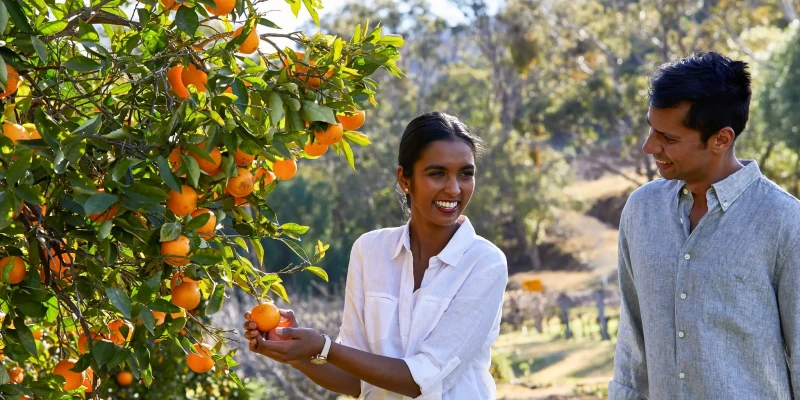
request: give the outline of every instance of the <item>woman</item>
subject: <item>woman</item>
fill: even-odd
[[[294,367],[318,384],[332,391],[366,399],[398,399],[405,398],[469,400],[495,398],[495,385],[489,371],[491,346],[499,334],[503,293],[507,283],[507,266],[505,257],[499,249],[476,234],[467,217],[463,215],[475,188],[475,158],[482,141],[453,116],[434,112],[419,116],[410,122],[401,138],[397,179],[411,213],[409,223],[400,227],[376,230],[363,235],[353,244],[346,286],[345,310],[338,340],[331,344],[328,338],[308,328],[298,328],[292,311],[282,310],[282,315],[290,320],[292,328],[278,328],[264,336],[257,331],[254,322],[244,323],[250,350]]]

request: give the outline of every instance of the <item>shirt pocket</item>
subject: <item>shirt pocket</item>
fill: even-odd
[[[759,276],[756,272],[745,267],[729,265],[725,271],[715,276],[708,286],[708,290],[711,295],[707,299],[703,308],[704,320],[709,326],[721,329],[730,333],[746,335],[758,335],[758,324],[752,324],[754,316],[765,315],[772,309],[776,309],[776,299],[774,290],[766,277]]]
[[[412,340],[419,341],[425,340],[438,323],[450,304],[450,300],[432,296],[422,296],[417,301],[414,312],[414,320],[412,326],[410,335]]]
[[[398,299],[394,296],[385,293],[369,292],[365,294],[364,317],[364,322],[367,339],[370,343],[375,343],[387,338],[391,332],[392,325],[397,323],[397,315]]]

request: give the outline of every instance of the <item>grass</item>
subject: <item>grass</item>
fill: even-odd
[[[613,375],[613,360],[615,348],[615,341],[599,341],[599,327],[593,323],[583,323],[576,319],[572,321],[572,327],[577,336],[569,340],[563,339],[563,330],[555,317],[554,318],[546,322],[543,334],[530,329],[501,334],[494,346],[493,351],[507,356],[516,377],[512,384],[498,385],[498,398],[513,399],[532,399],[547,398],[551,396],[577,396],[576,393],[584,393],[584,396],[559,398],[596,398],[594,393],[601,392]],[[616,331],[616,326],[608,326],[612,333]]]

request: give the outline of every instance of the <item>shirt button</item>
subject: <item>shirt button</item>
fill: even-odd
[[[680,296],[681,299],[686,299],[687,295],[685,293],[681,293]]]
[[[680,331],[678,334],[679,337],[682,338],[686,335],[685,334],[683,331]]]
[[[680,379],[684,379],[685,378],[685,374],[681,372],[679,375],[679,377]]]
[[[683,192],[684,196],[685,195],[689,193],[688,189],[686,189],[684,188],[682,192]]]
[[[684,222],[684,219],[682,218],[681,217],[680,222],[683,226]]]
[[[685,260],[690,260],[691,256],[689,254],[685,254],[684,257]]]
[[[728,207],[728,203],[726,202],[724,202],[723,205],[724,208],[727,208]]]

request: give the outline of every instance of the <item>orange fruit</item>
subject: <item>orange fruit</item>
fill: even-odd
[[[110,333],[110,340],[116,344],[122,346],[127,342],[131,340],[134,331],[133,325],[126,321],[122,319],[118,319],[109,323],[108,326]],[[121,329],[123,326],[127,326],[127,336],[122,333]]]
[[[165,257],[165,262],[170,265],[175,266],[182,266],[188,264],[190,260],[188,256],[191,248],[190,245],[190,241],[185,235],[180,235],[177,239],[170,241],[163,242],[161,245],[161,255]]]
[[[328,146],[315,141],[316,142],[306,144],[304,147],[305,152],[310,156],[315,157],[319,157],[325,154],[328,150]]]
[[[245,54],[251,54],[255,52],[258,48],[260,43],[260,39],[258,35],[257,31],[255,27],[253,27],[248,36],[239,46],[239,52]],[[238,37],[242,33],[244,26],[241,26],[234,31],[233,38]]]
[[[19,83],[19,75],[17,71],[12,67],[8,64],[6,64],[7,74],[7,80],[5,88],[0,94],[0,100],[5,99],[11,95],[17,90]]]
[[[174,304],[187,310],[193,310],[200,304],[201,298],[201,293],[196,283],[186,281],[172,289],[172,295],[171,302]]]
[[[50,267],[51,271],[56,272],[56,279],[65,279],[69,276],[71,279],[70,273],[68,270],[69,266],[72,264],[75,257],[75,253],[68,253],[56,254],[52,248],[51,250],[51,255],[52,257],[49,262]]]
[[[240,149],[237,149],[234,158],[235,161],[238,166],[243,167],[251,165],[254,160],[256,156],[252,155],[246,153]]]
[[[236,207],[237,206],[242,206],[248,204],[247,198],[243,197],[237,197],[230,194],[227,187],[226,187],[224,191],[225,193],[229,195],[234,199]]]
[[[215,147],[207,153],[214,162],[210,162],[207,160],[194,153],[191,153],[191,156],[197,160],[200,169],[208,174],[213,176],[218,169],[220,168],[222,159],[221,153],[219,148]],[[199,148],[204,149],[206,144],[204,142],[197,145]]]
[[[24,280],[26,273],[26,267],[21,257],[15,256],[8,256],[0,259],[0,280],[4,279],[3,278],[4,272],[7,267],[11,264],[11,270],[9,276],[9,280],[3,282],[12,284],[16,284]]]
[[[212,352],[211,347],[207,344],[203,343],[199,343],[194,346],[198,354],[191,353],[186,356],[187,364],[191,370],[197,373],[204,373],[210,371],[214,365],[214,361],[211,356]]]
[[[195,65],[190,63],[187,67],[184,68],[181,74],[181,78],[184,85],[187,87],[193,84],[198,92],[205,92],[208,79],[207,74],[201,70],[197,69]]]
[[[216,224],[216,216],[211,210],[204,208],[199,209],[191,213],[192,217],[196,217],[202,214],[206,213],[210,214],[208,221],[202,226],[196,229],[198,235],[207,240],[210,240],[214,235]]]
[[[184,217],[197,209],[198,196],[195,190],[189,186],[185,185],[181,185],[182,193],[172,190],[169,192],[169,196],[167,200],[167,206],[174,214],[179,216]]]
[[[103,222],[108,219],[113,218],[118,212],[119,208],[119,204],[115,203],[105,211],[101,213],[95,213],[88,216],[89,219],[94,222]],[[97,193],[106,192],[102,188],[97,191]]]
[[[9,122],[3,122],[3,135],[11,139],[14,144],[16,144],[21,140],[29,140],[30,136],[29,132],[21,125]]]
[[[343,135],[343,127],[341,123],[337,124],[329,124],[326,130],[315,129],[314,134],[317,142],[324,145],[330,145],[334,144],[338,142],[342,139]]]
[[[237,168],[237,177],[230,177],[226,186],[227,191],[234,197],[245,197],[253,192],[254,181],[252,173],[248,170],[244,168]]]
[[[186,99],[190,95],[186,87],[183,82],[182,75],[184,69],[184,65],[175,65],[169,69],[166,75],[172,89],[176,96],[180,98],[181,100]],[[174,0],[166,0],[172,2],[174,5]]]
[[[187,277],[184,273],[180,272],[174,272],[171,278],[171,288],[174,288],[180,284],[180,283],[187,282],[197,283],[197,280]]]
[[[281,316],[277,307],[272,303],[265,303],[255,306],[251,311],[250,320],[256,323],[257,329],[261,332],[267,332],[276,328],[281,321]]]
[[[288,180],[294,177],[297,171],[297,165],[295,159],[284,159],[282,160],[277,160],[273,165],[274,174],[277,179],[282,180]]]
[[[362,127],[365,121],[365,111],[361,110],[353,110],[353,115],[345,115],[343,114],[337,115],[337,120],[338,119],[342,126],[343,130],[353,131]]]
[[[94,375],[92,370],[91,368],[87,368],[85,372],[85,377],[86,377],[82,385],[87,389],[83,392],[88,393],[92,392],[92,383],[94,379]]]
[[[268,185],[274,181],[275,177],[273,172],[261,167],[256,172],[254,176],[255,182],[259,182],[264,179],[263,185]]]
[[[182,3],[177,3],[176,0],[161,0],[162,5],[166,8],[167,8],[171,10],[177,10],[181,5],[182,7]]]
[[[41,330],[34,330],[36,331],[32,331],[32,336],[33,334],[34,339],[39,340],[43,337],[44,332]]]
[[[134,377],[132,373],[127,371],[123,371],[119,373],[118,373],[116,378],[119,385],[122,386],[127,386],[131,385],[134,379]]]
[[[86,352],[90,350],[87,346],[88,346],[88,335],[84,332],[79,336],[78,341],[78,349],[81,354],[85,354]],[[106,335],[97,333],[92,333],[91,336],[93,342],[97,340],[107,340],[108,338]]]
[[[181,155],[183,152],[183,150],[179,148],[175,148],[171,150],[171,151],[168,157],[169,162],[172,167],[172,172],[177,172],[181,168],[182,164]],[[185,173],[180,176],[185,178],[186,174]]]
[[[69,391],[79,388],[84,382],[86,378],[85,373],[71,371],[77,361],[76,359],[61,360],[54,368],[53,374],[62,376],[66,381],[62,389]]]
[[[156,318],[156,326],[160,325],[164,323],[166,318],[166,313],[164,312],[156,311],[152,311],[153,316]],[[185,311],[180,311],[182,312],[172,313],[170,315],[173,319],[184,318],[185,316]]]
[[[7,367],[7,371],[11,382],[18,384],[23,382],[25,373],[23,368],[16,366],[15,367],[8,369]]]
[[[215,0],[215,7],[210,6],[205,4],[205,7],[208,11],[210,13],[217,16],[221,16],[229,14],[232,12],[235,6],[236,2],[235,0]]]
[[[291,325],[290,321],[287,319],[283,319],[283,317],[277,326],[278,327],[290,327]]]

